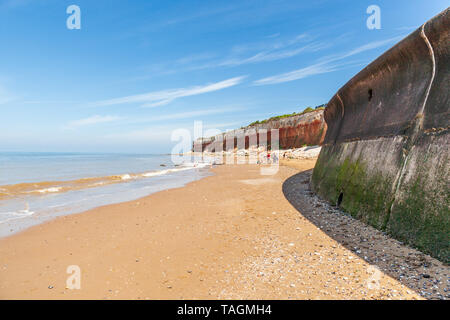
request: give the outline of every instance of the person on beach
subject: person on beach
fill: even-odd
[[[274,163],[278,163],[278,155],[277,157],[276,152],[273,156],[273,161]]]

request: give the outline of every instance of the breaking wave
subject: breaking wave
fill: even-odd
[[[184,163],[174,168],[138,173],[127,173],[119,175],[115,175],[100,177],[94,177],[65,181],[47,181],[31,183],[21,183],[17,184],[0,186],[0,200],[8,199],[32,194],[41,195],[59,193],[76,190],[99,187],[112,184],[128,182],[133,180],[144,179],[182,171],[203,168],[210,166],[210,163]]]

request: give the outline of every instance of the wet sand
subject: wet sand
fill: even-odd
[[[262,176],[258,165],[224,165],[213,168],[214,175],[191,183],[184,187],[160,192],[138,200],[101,207],[83,213],[60,217],[17,234],[0,240],[0,299],[422,299],[415,290],[407,287],[386,272],[379,272],[373,266],[319,227],[286,198],[286,181],[300,172],[313,168],[315,160],[301,160],[281,167],[275,176]],[[66,289],[67,269],[69,265],[78,265],[81,271],[81,289]]]

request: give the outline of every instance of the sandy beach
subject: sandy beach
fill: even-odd
[[[439,262],[403,245],[358,221],[334,211],[310,196],[307,180],[316,160],[284,160],[275,176],[262,176],[258,165],[223,165],[212,168],[213,175],[190,183],[185,187],[159,192],[138,200],[101,207],[81,213],[61,217],[0,240],[0,299],[418,299],[444,294],[448,269]],[[81,271],[81,286],[79,290],[66,288],[67,268],[71,265],[78,265]],[[429,282],[441,280],[433,296],[420,292]],[[384,269],[394,262],[399,262],[394,271]],[[355,242],[360,244],[357,251],[352,248]]]

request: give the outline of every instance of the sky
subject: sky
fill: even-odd
[[[276,115],[298,112],[309,106],[314,107],[328,102],[338,89],[372,61],[449,5],[449,0],[369,0],[296,0],[161,1],[75,0],[0,0],[0,151],[53,152],[169,153],[177,142],[170,139],[174,129],[192,129],[195,121],[202,121],[204,129],[229,130]],[[65,11],[69,5],[78,5],[81,13],[81,29],[68,29],[66,22],[70,15]],[[366,22],[370,15],[366,11],[371,4],[380,7],[381,29],[368,29]]]

